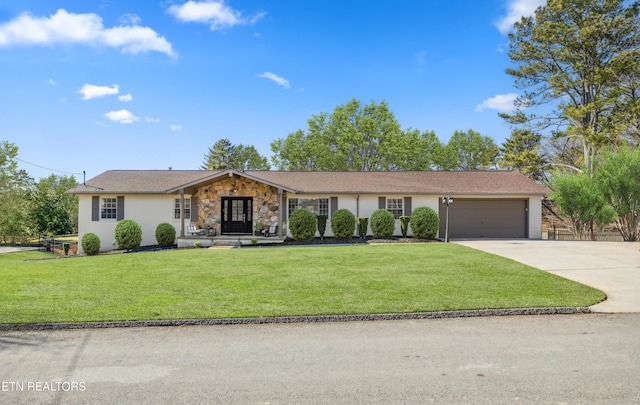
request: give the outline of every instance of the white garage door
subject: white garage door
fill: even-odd
[[[449,238],[528,238],[527,212],[527,200],[515,199],[508,200],[468,199],[454,199],[454,203],[449,207]],[[446,208],[441,203],[439,212],[440,220],[440,237],[444,239]]]

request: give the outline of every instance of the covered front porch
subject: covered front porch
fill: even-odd
[[[292,191],[274,184],[262,181],[244,173],[229,170],[215,173],[211,176],[168,191],[179,195],[179,210],[176,214],[176,218],[181,218],[181,223],[178,229],[180,243],[187,246],[200,240],[202,246],[206,243],[214,243],[224,240],[232,240],[241,244],[251,244],[253,239],[258,239],[261,243],[272,243],[275,238],[283,240],[287,233],[282,230],[285,219],[283,209],[286,193]],[[198,229],[204,229],[206,236],[192,235],[187,228],[188,222],[194,223]],[[261,236],[253,236],[257,232],[273,228],[272,233],[268,239]],[[185,203],[188,199],[189,214],[185,215]],[[270,241],[262,242],[262,238]]]
[[[190,235],[176,238],[176,241],[178,248],[185,248],[198,246],[197,241],[200,247],[225,246],[239,247],[243,246],[260,245],[275,245],[284,243],[285,238],[276,236],[264,237],[266,236],[238,235],[228,235],[208,236]]]

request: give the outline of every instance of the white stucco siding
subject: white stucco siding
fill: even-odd
[[[528,234],[529,239],[542,239],[542,196],[537,195],[529,197],[528,208]]]
[[[158,224],[165,222],[172,224],[176,229],[176,235],[180,234],[180,220],[174,218],[174,209],[175,195],[153,195],[142,194],[138,195],[124,195],[124,219],[132,219],[140,225],[143,233],[142,246],[157,244],[155,237],[155,230]],[[84,234],[93,231],[101,240],[101,251],[117,249],[117,245],[115,241],[115,228],[117,223],[116,219],[100,219],[96,221],[92,221],[92,195],[79,195],[79,251],[82,252],[81,241]],[[99,198],[101,203],[103,198],[117,198],[119,195],[101,194]]]
[[[338,199],[338,209],[344,208],[349,210],[357,217],[366,217],[370,218],[373,212],[379,208],[379,197],[403,199],[403,215],[409,215],[407,208],[404,204],[404,197],[411,197],[411,206],[412,210],[418,207],[425,206],[432,208],[438,214],[440,207],[440,200],[442,196],[428,195],[402,195],[398,194],[378,195],[369,195],[345,194],[337,195]],[[527,200],[527,230],[529,239],[541,239],[542,235],[542,200],[540,195],[503,195],[499,196],[491,195],[470,195],[454,195],[454,205],[456,198],[467,199],[516,199]],[[311,199],[324,198],[332,198],[328,195],[299,195],[289,194],[287,198],[307,198]],[[400,221],[397,218],[394,235],[401,236]],[[333,235],[330,224],[330,217],[325,235],[329,237]],[[408,235],[412,237],[411,227],[409,225]],[[367,234],[371,236],[371,229],[369,225]],[[287,235],[291,236],[289,232],[287,228]]]
[[[379,208],[379,197],[403,199],[403,215],[410,215],[407,209],[404,205],[404,197],[411,197],[412,203],[411,205],[412,209],[422,206],[429,206],[437,212],[438,208],[438,197],[427,195],[398,195],[394,194],[384,195],[377,195],[367,194],[363,195],[351,194],[329,195],[319,195],[303,194],[299,195],[293,194],[289,194],[287,198],[315,199],[324,198],[338,197],[338,209],[346,209],[353,213],[357,222],[357,217],[365,217],[370,218],[374,211]],[[325,236],[332,237],[333,233],[331,230],[330,218],[328,219]],[[394,235],[399,236],[401,235],[400,221],[397,218]],[[369,225],[367,235],[373,234]],[[407,235],[412,236],[410,227]],[[287,226],[287,236],[291,235]],[[334,210],[334,207],[330,207],[330,211]],[[354,234],[357,235],[357,226]],[[288,199],[286,205],[288,206]]]

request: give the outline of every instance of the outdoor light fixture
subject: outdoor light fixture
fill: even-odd
[[[453,203],[454,200],[453,197],[442,197],[442,204],[446,206],[446,212],[445,233],[445,242],[449,242],[449,236],[448,232],[449,224],[449,208]]]

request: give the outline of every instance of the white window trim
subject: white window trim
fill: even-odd
[[[117,221],[117,197],[100,197],[99,216],[99,221],[104,221],[113,222]],[[105,206],[105,200],[112,200],[113,202],[113,218],[110,218],[104,217],[105,211],[103,210],[107,209]]]
[[[386,200],[386,210],[392,213],[393,214],[395,219],[399,221],[399,217],[404,215],[404,209],[405,211],[404,202],[404,198],[400,197],[399,198],[391,197],[387,197]],[[392,211],[393,207],[391,209],[390,206],[390,200],[394,200],[399,201],[400,211],[399,215],[396,218],[396,214]]]
[[[175,198],[175,199],[171,201],[173,202],[172,209],[172,217],[174,222],[177,222],[181,221],[180,214],[176,219],[176,208],[178,208],[179,210],[180,198]],[[186,197],[184,198],[185,204],[185,214],[186,214],[187,204],[189,207],[189,214],[190,215],[185,215],[185,221],[191,221],[191,199]]]
[[[316,200],[318,201],[317,205],[318,213],[312,212],[316,215],[320,215],[320,200],[326,200],[326,206],[327,210],[326,215],[329,219],[331,211],[330,207],[331,203],[331,199],[328,197],[317,197],[309,198],[291,197],[287,197],[287,218],[289,218],[291,214],[294,210],[302,208],[301,200],[310,200],[308,201]],[[292,203],[295,199],[296,203],[295,202],[296,209],[292,209]],[[324,215],[326,214],[321,214]]]

